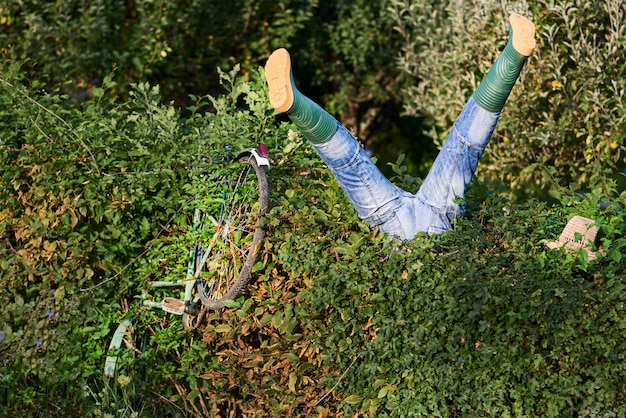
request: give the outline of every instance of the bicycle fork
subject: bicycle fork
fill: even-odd
[[[189,253],[189,260],[187,270],[187,278],[182,280],[170,281],[154,281],[149,283],[150,288],[159,288],[184,287],[184,296],[183,300],[172,297],[166,297],[160,302],[145,299],[145,293],[142,298],[141,305],[146,307],[160,309],[166,312],[177,315],[191,314],[199,298],[194,298],[194,292],[197,282],[197,276],[196,272],[198,261],[198,257],[203,255],[198,254],[199,250],[198,246],[194,246]],[[194,224],[196,228],[201,227],[200,222],[201,214],[199,210],[194,210]]]

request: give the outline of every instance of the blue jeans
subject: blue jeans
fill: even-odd
[[[452,218],[463,216],[465,209],[463,202],[466,190],[473,176],[479,161],[492,135],[499,117],[499,113],[491,113],[481,108],[471,97],[451,130],[429,173],[416,194],[409,193],[393,185],[374,164],[361,146],[348,130],[339,124],[337,131],[327,143],[313,145],[338,181],[354,206],[360,218],[383,231],[404,240],[411,240],[420,232],[425,232],[430,235],[440,233],[451,228]]]

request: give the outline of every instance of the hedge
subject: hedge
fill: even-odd
[[[218,98],[196,97],[186,119],[171,105],[160,103],[159,88],[139,83],[126,103],[116,101],[114,74],[88,102],[77,104],[64,95],[40,93],[40,86],[26,84],[19,66],[5,67],[0,85],[1,154],[0,177],[0,303],[4,308],[0,314],[0,412],[15,416],[416,416],[624,416],[626,373],[624,364],[625,288],[624,194],[605,197],[591,193],[582,198],[568,189],[559,189],[555,205],[535,200],[515,205],[476,181],[468,198],[468,217],[455,223],[453,230],[436,237],[419,236],[410,243],[399,243],[361,223],[335,181],[306,142],[270,110],[261,73],[245,81],[233,72],[220,72],[225,93]],[[189,223],[186,214],[200,184],[192,167],[198,155],[219,153],[225,143],[244,148],[262,139],[271,149],[273,167],[269,172],[272,203],[258,276],[228,309],[207,313],[204,323],[186,331],[177,318],[140,309],[136,298],[149,280],[163,278],[185,261],[180,252]],[[144,352],[129,362],[125,378],[111,379],[101,376],[107,347],[118,320],[131,316],[149,338]],[[587,261],[585,254],[546,250],[543,242],[557,238],[569,217],[577,214],[595,219],[601,231],[599,260]],[[407,172],[400,159],[392,167],[397,185],[413,190],[421,183]],[[210,106],[215,113],[200,112]]]

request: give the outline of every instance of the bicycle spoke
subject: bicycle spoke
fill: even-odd
[[[263,233],[259,226],[267,205],[267,184],[263,169],[256,166],[256,161],[245,159],[238,168],[242,168],[235,177],[223,180],[222,203],[219,208],[215,208],[218,216],[211,219],[211,225],[207,225],[213,234],[205,248],[206,254],[198,268],[204,272],[199,276],[205,276],[197,288],[204,305],[212,309],[223,306],[223,300],[235,296],[250,276]],[[208,281],[209,277],[213,280],[209,287]]]

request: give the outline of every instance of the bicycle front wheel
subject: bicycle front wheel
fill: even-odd
[[[210,309],[219,309],[224,307],[224,301],[234,299],[241,291],[251,277],[253,267],[257,260],[264,234],[263,221],[268,208],[269,194],[267,180],[264,167],[258,165],[253,156],[243,156],[238,161],[241,167],[221,180],[223,188],[223,200],[217,216],[203,215],[203,228],[209,228],[209,233],[203,242],[197,245],[195,253],[195,267],[197,280],[197,292],[203,305]]]

